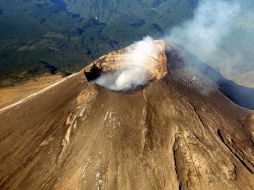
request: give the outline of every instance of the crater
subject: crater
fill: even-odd
[[[150,38],[145,38],[144,40],[136,43],[124,49],[113,52],[101,57],[86,67],[84,69],[84,75],[88,81],[93,82],[98,85],[113,91],[124,92],[140,90],[151,82],[158,80],[164,77],[168,72],[166,52],[166,46],[164,41],[160,40],[153,40]]]

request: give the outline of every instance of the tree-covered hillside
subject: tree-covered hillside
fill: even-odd
[[[6,79],[21,80],[47,72],[59,72],[70,73],[78,70],[97,57],[108,52],[125,46],[147,35],[159,36],[170,30],[170,28],[192,17],[193,11],[198,4],[198,0],[143,0],[139,1],[119,0],[11,0],[0,0],[0,81],[6,81]],[[0,83],[2,85],[7,83]]]

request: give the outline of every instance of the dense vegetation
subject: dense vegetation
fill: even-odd
[[[19,80],[23,80],[47,72],[62,72],[66,74],[76,71],[99,56],[108,52],[125,46],[147,35],[159,36],[166,32],[173,26],[178,24],[191,17],[194,9],[198,5],[198,0],[142,0],[138,1],[120,0],[15,0],[10,1],[1,0],[0,6],[0,85],[9,84],[5,82],[11,79],[11,82]]]

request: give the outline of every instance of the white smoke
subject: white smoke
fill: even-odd
[[[150,79],[150,72],[148,68],[152,68],[155,66],[151,61],[151,55],[158,54],[160,49],[154,44],[152,37],[147,37],[142,40],[134,44],[134,47],[125,54],[119,64],[123,64],[120,69],[110,73],[104,74],[94,81],[97,84],[115,91],[126,91],[137,88],[137,87],[145,85]]]
[[[177,47],[181,56],[187,67],[191,67],[207,76],[215,83],[210,83],[205,80],[195,82],[194,86],[203,94],[208,95],[212,92],[216,84],[224,94],[236,103],[247,108],[254,109],[254,89],[243,86],[238,82],[237,78],[243,76],[245,81],[248,81],[249,86],[254,84],[254,77],[251,79],[246,77],[245,73],[252,72],[254,73],[254,50],[253,46],[254,42],[254,37],[253,32],[254,26],[253,22],[254,18],[254,0],[200,0],[200,3],[194,13],[193,19],[185,22],[180,26],[174,27],[171,31],[169,35],[165,37],[169,45],[172,41],[179,45]],[[231,81],[234,74],[234,81]]]
[[[254,40],[253,30],[254,26],[253,24],[254,14],[253,12],[254,4],[253,0],[237,1],[239,0],[200,0],[199,4],[195,11],[192,19],[185,22],[180,25],[173,28],[163,39],[170,44],[173,42],[184,48],[186,51],[181,52],[182,57],[187,64],[198,60],[210,65],[214,68],[218,69],[224,75],[232,72],[237,73],[243,70],[248,71],[248,69],[254,70],[254,52],[253,48]],[[148,82],[150,73],[146,66],[144,67],[145,64],[152,64],[148,60],[150,54],[158,51],[157,47],[153,44],[152,38],[148,37],[142,41],[135,44],[135,48],[131,51],[127,53],[122,61],[125,65],[127,61],[130,65],[117,71],[103,75],[95,81],[99,85],[118,91],[123,91],[143,85]],[[196,60],[190,55],[194,55],[197,59]],[[130,64],[134,62],[137,64]]]
[[[174,27],[171,31],[169,35],[163,38],[170,43],[173,42],[183,47],[200,60],[206,63],[218,68],[222,71],[224,71],[231,68],[234,62],[238,61],[242,56],[238,53],[236,56],[235,51],[226,51],[225,47],[229,44],[231,39],[226,41],[225,38],[231,35],[234,28],[234,22],[237,17],[239,17],[241,10],[241,6],[239,1],[208,0],[207,0],[200,0],[199,6],[197,8],[194,13],[193,19],[185,22],[180,26]],[[185,57],[186,55],[182,52],[186,62],[191,62],[190,57]],[[234,36],[234,38],[240,38],[235,36]]]

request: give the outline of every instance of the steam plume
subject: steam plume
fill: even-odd
[[[246,0],[242,1],[232,0],[200,0],[199,5],[194,12],[193,18],[175,27],[166,35],[162,38],[170,44],[175,43],[184,48],[184,51],[180,52],[185,63],[197,66],[199,70],[207,69],[194,62],[202,62],[210,65],[215,68],[227,77],[232,74],[236,74],[240,75],[249,70],[254,70],[254,51],[253,47],[254,41],[254,36],[253,34],[254,26],[253,22],[254,16],[253,12],[254,4],[253,0]],[[148,37],[142,41],[135,44],[135,48],[124,56],[122,63],[128,62],[129,64],[117,71],[102,75],[95,82],[100,85],[115,91],[125,91],[145,84],[149,81],[150,73],[147,64],[150,68],[149,55],[158,52],[157,48],[153,43],[152,38]],[[213,75],[213,80],[216,82],[221,80],[222,75],[215,75],[206,70],[204,72],[209,75]],[[244,90],[240,90],[242,94],[246,94],[246,96],[252,96]],[[239,91],[239,89],[230,89],[235,92]],[[209,92],[209,90],[203,90],[203,92]]]
[[[253,50],[254,38],[253,32],[254,26],[253,21],[254,17],[253,10],[254,6],[254,2],[250,0],[239,1],[235,0],[231,1],[223,0],[200,0],[199,5],[195,11],[192,19],[185,22],[179,26],[174,27],[164,39],[170,43],[174,42],[184,48],[203,62],[210,65],[218,70],[228,77],[235,75],[240,75],[250,70],[254,70],[254,48]],[[183,52],[182,55],[185,58],[186,62],[194,61]]]
[[[253,32],[254,26],[253,22],[254,16],[253,12],[254,4],[253,0],[246,0],[242,1],[232,0],[200,0],[200,3],[196,10],[192,19],[183,23],[182,25],[174,27],[171,31],[169,35],[164,38],[170,44],[174,42],[180,46],[182,50],[180,53],[186,64],[196,68],[197,69],[202,72],[215,82],[224,94],[240,105],[254,110],[254,89],[249,88],[239,85],[234,82],[226,79],[235,75],[234,79],[237,81],[237,76],[241,76],[246,72],[250,71],[254,72],[254,51],[253,47],[254,41],[254,37]],[[201,85],[200,92],[207,94],[211,93],[209,85]],[[211,67],[205,66],[205,64],[211,65]]]
[[[240,8],[239,3],[233,2],[229,2],[218,0],[208,1],[210,0],[201,0],[200,4],[195,12],[193,19],[184,23],[180,26],[173,28],[170,34],[166,39],[170,41],[173,41],[182,46],[203,61],[207,62],[208,61],[210,62],[211,58],[218,52],[216,52],[224,42],[224,37],[228,35],[232,30],[232,22],[235,17],[239,14]]]
[[[155,67],[154,63],[150,61],[151,55],[159,53],[159,49],[154,43],[152,37],[146,37],[141,41],[134,44],[134,48],[127,52],[119,63],[123,65],[119,70],[103,75],[94,81],[96,83],[101,86],[108,88],[115,91],[125,91],[136,88],[145,84],[150,80],[150,73],[148,68],[152,68]]]

